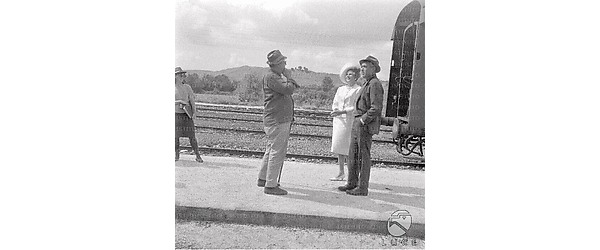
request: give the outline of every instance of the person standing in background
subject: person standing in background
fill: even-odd
[[[175,70],[175,153],[176,151],[175,161],[178,161],[180,156],[180,146],[179,137],[188,137],[192,148],[196,156],[196,161],[202,163],[203,160],[199,153],[197,142],[195,135],[195,126],[192,118],[195,111],[195,96],[191,86],[183,83],[186,76],[186,71],[183,71],[180,67],[176,67]],[[191,118],[186,112],[186,105],[192,106],[187,108],[189,113],[191,111]]]

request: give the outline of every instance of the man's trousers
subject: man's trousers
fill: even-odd
[[[258,178],[266,181],[265,187],[276,187],[279,181],[279,178],[287,152],[288,142],[290,133],[291,123],[287,122],[271,126],[265,126],[264,130],[267,136],[268,144],[266,148]]]
[[[352,187],[357,186],[362,191],[368,190],[371,165],[371,158],[370,151],[372,143],[372,136],[368,131],[368,126],[361,124],[360,117],[356,117],[353,123],[352,128],[348,164],[348,179],[347,186]]]

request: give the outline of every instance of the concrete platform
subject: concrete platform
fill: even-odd
[[[203,156],[205,163],[196,163],[193,155],[181,155],[181,160],[175,163],[176,183],[176,218],[187,220],[210,220],[249,224],[317,228],[348,231],[355,231],[388,234],[387,222],[393,212],[399,210],[409,211],[413,222],[405,235],[425,239],[425,172],[420,171],[383,168],[372,168],[369,192],[369,196],[352,196],[336,190],[338,186],[344,185],[346,181],[330,181],[329,178],[337,174],[338,166],[333,164],[316,164],[285,161],[281,181],[281,187],[290,193],[283,196],[265,195],[262,188],[257,187],[256,183],[261,160],[254,158],[222,157]]]

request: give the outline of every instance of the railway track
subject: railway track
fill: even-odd
[[[258,151],[238,149],[224,148],[203,147],[199,147],[199,150],[205,152],[221,153],[225,153],[235,155],[260,156],[264,155],[264,151]],[[415,160],[411,160],[407,158],[402,158],[407,161],[388,161],[384,160],[372,159],[372,164],[381,164],[387,166],[404,166],[413,168],[422,169],[425,165],[424,161]],[[286,156],[288,158],[293,158],[307,160],[315,159],[320,160],[324,160],[328,161],[337,162],[337,157],[331,156],[315,155],[295,154],[287,153]],[[182,149],[192,150],[191,146],[181,146]]]
[[[248,122],[261,123],[264,121],[260,120],[250,119],[238,118],[218,117],[202,115],[195,115],[196,118],[204,118],[209,119],[226,120],[237,121]],[[317,124],[298,122],[294,122],[294,125],[311,126],[315,127],[319,127],[332,128],[332,125],[322,124]],[[381,128],[381,131],[386,132],[392,132],[392,130],[388,128]]]
[[[224,113],[232,113],[256,115],[262,117],[263,113],[263,106],[257,106],[233,105],[204,103],[196,102],[196,110],[203,111],[208,111]],[[320,127],[331,127],[332,118],[330,116],[330,111],[326,110],[312,110],[295,108],[294,110],[296,118],[306,118],[310,120],[326,121],[331,124],[321,124],[305,123],[297,121],[293,123],[297,125]],[[237,121],[252,122],[263,122],[261,120],[238,118],[215,117],[205,116],[195,116],[199,118],[206,118]],[[391,128],[389,128],[382,126],[381,131],[388,132],[392,132]]]
[[[260,134],[264,133],[264,131],[258,130],[242,129],[228,128],[222,128],[206,126],[195,125],[196,128],[204,129],[208,129],[224,131],[230,131],[246,133],[256,133]],[[321,138],[331,139],[331,136],[325,135],[303,134],[294,133],[290,133],[290,136],[308,137],[312,137]],[[372,139],[373,142],[388,143],[396,144],[394,143],[397,143],[391,140],[373,139]]]
[[[244,122],[250,122],[261,123],[264,121],[260,120],[249,119],[239,118],[233,118],[219,117],[205,116],[199,115],[194,116],[197,118],[217,119],[220,120],[243,121]],[[294,125],[310,126],[319,127],[332,127],[331,125],[321,124],[315,124],[298,122],[294,122]]]
[[[263,152],[240,149],[235,148],[247,148],[243,141],[247,138],[252,138],[252,143],[265,133],[255,125],[262,122],[262,106],[247,106],[197,103],[197,112],[195,118],[199,118],[196,123],[196,129],[208,131],[208,142],[201,148],[205,153],[206,151],[236,155],[243,155],[262,156]],[[291,133],[290,136],[308,138],[320,138],[313,140],[300,139],[294,145],[300,149],[297,153],[317,154],[315,155],[288,154],[288,157],[300,159],[313,159],[331,162],[337,162],[337,157],[320,154],[329,148],[320,144],[325,139],[331,139],[331,135],[319,135],[327,133],[325,128],[331,128],[331,118],[328,111],[302,110],[295,109],[297,120],[293,123],[299,126],[296,131],[301,133]],[[378,160],[373,159],[373,164],[396,165],[406,165],[424,169],[425,157],[417,157],[403,156],[396,152],[396,142],[384,135],[379,138],[373,138],[374,146],[378,148],[376,155]],[[383,132],[391,132],[391,128],[387,126],[381,126]],[[312,143],[317,143],[318,150],[313,150]],[[251,147],[255,150],[259,148],[253,143]],[[229,131],[222,134],[215,131]],[[309,115],[316,112],[321,115]],[[235,124],[240,124],[240,130]],[[183,148],[192,149],[188,146]],[[225,137],[220,138],[219,134]]]
[[[329,117],[329,113],[325,114],[302,112],[298,112],[296,109],[294,112],[294,116],[299,118],[303,118],[317,120],[326,120],[330,121],[333,120]],[[197,108],[199,107],[195,108],[198,110],[207,111],[215,111],[219,112],[236,113],[250,114],[259,115],[263,115],[262,110],[231,110],[227,109],[205,108]]]

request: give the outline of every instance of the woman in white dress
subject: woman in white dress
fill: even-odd
[[[356,101],[360,87],[357,83],[360,70],[359,66],[348,62],[342,69],[340,73],[340,79],[345,85],[340,86],[337,91],[333,101],[331,115],[333,119],[332,143],[331,152],[338,154],[339,173],[338,176],[331,178],[332,181],[343,181],[345,176],[344,171],[344,163],[347,162],[349,151],[351,130],[354,119],[352,114],[355,108]]]

